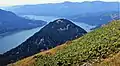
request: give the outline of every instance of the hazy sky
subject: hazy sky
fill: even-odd
[[[19,5],[31,4],[35,4],[48,3],[55,3],[67,1],[77,2],[90,1],[96,1],[94,0],[0,0],[0,6],[6,6]],[[101,1],[105,1],[109,2],[116,1],[120,1],[118,0],[100,0]],[[98,0],[96,0],[98,1],[100,1]]]

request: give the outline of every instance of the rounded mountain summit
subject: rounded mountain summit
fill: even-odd
[[[17,47],[3,54],[5,55],[8,60],[9,61],[14,62],[21,59],[35,54],[41,51],[42,50],[47,50],[57,46],[58,45],[65,43],[67,41],[73,40],[77,38],[82,36],[83,35],[87,33],[85,30],[80,27],[76,25],[70,21],[66,19],[58,19],[56,20],[52,22],[51,22],[44,27],[38,32],[36,33],[31,37]]]

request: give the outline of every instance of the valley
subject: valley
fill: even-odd
[[[1,36],[0,41],[1,45],[2,44],[0,48],[0,54],[2,54],[7,51],[11,49],[16,47],[23,42],[33,35],[41,29],[43,27],[39,27],[37,28],[26,30],[15,32],[10,33],[12,34],[9,33]],[[55,20],[55,19],[59,19],[61,17],[57,17],[51,16],[53,17],[49,16],[42,16],[28,15],[24,15],[26,16],[21,16],[27,18],[27,19],[40,20],[46,21],[48,23]],[[90,29],[94,28],[96,26],[89,25],[84,23],[76,22],[72,22],[77,25],[78,25],[78,26],[83,28],[84,29],[88,32],[92,31]],[[14,39],[11,39],[12,38]]]
[[[0,61],[6,63],[4,64],[9,63],[15,62],[26,57],[30,56],[42,51],[47,50],[62,44],[62,43],[66,43],[64,42],[69,41],[77,38],[87,33],[84,29],[76,25],[70,21],[66,19],[56,19],[58,20],[53,20],[55,21],[51,22],[45,26],[40,30],[37,32],[32,36],[22,43],[16,47],[4,53],[3,56],[6,58],[2,58],[7,61],[5,62],[0,60]]]
[[[12,2],[4,0],[5,1],[0,1],[0,66],[119,66],[120,64],[119,58],[120,54],[120,6],[120,2],[116,1],[102,1],[98,0],[94,1],[83,0],[83,1],[64,0],[58,1],[59,0],[54,0],[55,2],[51,0],[42,1],[34,0],[28,0],[30,1],[24,0],[16,1]],[[7,4],[1,4],[2,2]]]

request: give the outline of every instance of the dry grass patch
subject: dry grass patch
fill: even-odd
[[[102,62],[93,64],[93,66],[120,66],[120,52],[118,53],[112,57],[105,59],[104,58]]]

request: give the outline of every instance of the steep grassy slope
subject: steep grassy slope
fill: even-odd
[[[18,61],[18,62],[7,65],[9,66],[34,66],[36,62],[37,57],[40,55],[52,54],[53,55],[59,50],[60,50],[66,47],[70,42],[71,41],[67,42],[66,43],[61,45],[49,50],[41,52],[32,56],[26,58]]]
[[[103,64],[105,61],[105,59],[110,59],[108,58],[113,57],[114,59],[114,55],[116,58],[117,59],[109,61],[112,62],[114,60],[114,62],[116,62],[118,57],[119,60],[119,55],[118,51],[119,52],[120,50],[120,20],[118,21],[114,21],[104,26],[89,33],[80,38],[66,43],[60,46],[47,51],[41,53],[30,58],[34,59],[34,63],[33,61],[32,66],[73,66],[88,65],[92,65],[93,63],[93,66],[105,66],[110,64],[114,64],[112,63],[111,63],[107,62],[107,64]],[[110,66],[119,66],[120,62],[119,61],[116,63],[113,63],[115,64]],[[14,66],[20,66],[17,63],[20,63],[18,62],[14,64],[17,64]],[[118,55],[115,55],[117,52],[118,54]],[[26,64],[25,66],[27,66]],[[29,64],[28,66],[30,66]]]

